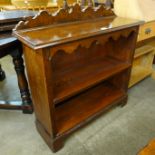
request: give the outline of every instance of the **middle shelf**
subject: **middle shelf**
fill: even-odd
[[[126,69],[131,66],[130,64],[124,61],[119,60],[109,56],[104,57],[104,58],[93,61],[87,65],[74,67],[70,69],[60,72],[56,72],[54,76],[55,76],[55,80],[54,85],[55,83],[54,90],[54,103],[56,104],[61,102],[87,89],[108,78],[121,71]]]

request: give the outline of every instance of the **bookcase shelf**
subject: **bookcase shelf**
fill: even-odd
[[[70,70],[62,72],[57,72],[59,73],[55,76],[57,80],[56,83],[60,83],[60,85],[56,86],[55,87],[55,92],[54,103],[56,104],[71,97],[76,94],[93,86],[113,75],[126,69],[131,66],[129,63],[118,60],[111,57],[104,57],[104,58],[96,60],[97,61],[92,62],[88,65],[80,66],[75,68],[71,68]],[[63,80],[66,79],[68,80],[62,82],[59,80]]]
[[[112,105],[113,102],[113,104],[117,101],[119,101],[126,97],[126,95],[124,91],[120,89],[119,89],[109,82],[103,82],[96,86],[68,100],[57,106],[56,107],[56,118],[58,133],[56,134],[60,135],[77,126],[84,123],[90,119],[90,117],[93,117],[100,112],[102,112],[108,105]]]

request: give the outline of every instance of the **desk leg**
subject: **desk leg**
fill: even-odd
[[[18,50],[14,51],[12,54],[11,52],[11,56],[12,56],[15,69],[17,75],[19,90],[20,88],[20,92],[23,104],[22,106],[23,112],[24,113],[30,114],[33,113],[33,109],[32,102],[29,91],[27,80],[25,74],[25,70],[24,70],[25,68],[23,64],[23,62],[22,53],[19,51]]]
[[[0,63],[0,81],[3,81],[5,78],[5,72],[2,70],[1,65]]]

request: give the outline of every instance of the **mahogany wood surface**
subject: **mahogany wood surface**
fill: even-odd
[[[121,24],[124,28],[124,29],[129,27],[131,26],[135,26],[137,25],[136,20],[134,21],[130,19],[126,20],[120,17],[111,17],[109,18],[101,18],[92,20],[88,20],[84,22],[82,21],[73,23],[73,25],[68,24],[58,24],[57,26],[53,25],[47,25],[47,27],[39,26],[41,27],[32,31],[32,29],[25,29],[17,31],[15,31],[16,33],[16,38],[17,36],[19,40],[21,40],[30,47],[34,49],[38,49],[43,48],[49,46],[53,46],[60,45],[67,42],[71,42],[76,40],[80,41],[82,39],[85,39],[92,36],[100,37],[102,36],[96,36],[98,35],[109,33],[115,31],[120,30],[121,27],[119,25]],[[123,33],[119,32],[123,36],[128,36],[128,34],[133,30],[129,30],[129,32],[127,31]],[[87,40],[86,44],[85,41],[82,40],[84,46],[90,46],[90,44]],[[109,38],[112,37],[114,40],[121,36],[117,35],[111,36],[109,35]],[[45,18],[46,18],[50,15],[43,13],[39,14]],[[103,41],[103,42],[108,39],[106,37]],[[40,35],[40,33],[44,33],[44,35]],[[19,30],[20,26],[19,24],[19,28],[17,27]],[[71,52],[67,50],[66,52]]]
[[[25,58],[26,65],[34,106],[36,118],[36,123],[37,129],[50,148],[55,152],[59,150],[63,145],[63,141],[66,136],[77,129],[81,127],[110,108],[115,105],[126,104],[127,100],[127,92],[129,80],[134,54],[139,26],[142,22],[134,20],[116,17],[111,10],[107,10],[102,6],[95,8],[87,7],[81,10],[81,7],[76,4],[72,7],[68,9],[60,9],[57,13],[52,15],[45,12],[40,13],[36,17],[28,19],[26,22],[20,22],[15,28],[13,33],[23,44],[23,51]],[[91,16],[93,20],[89,20]]]
[[[117,88],[113,85],[107,82],[103,83],[101,83],[98,85],[90,89],[89,89],[85,92],[84,92],[80,95],[78,95],[66,101],[65,101],[56,107],[56,119],[57,123],[58,135],[60,135],[66,132],[74,127],[78,124],[81,124],[81,122],[86,121],[95,114],[99,112],[111,103],[112,103],[121,98],[125,97],[125,92],[123,92],[123,90]],[[74,109],[73,107],[74,104]]]

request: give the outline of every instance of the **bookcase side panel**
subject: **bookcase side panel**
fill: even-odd
[[[36,117],[37,120],[51,137],[53,137],[55,129],[53,116],[54,112],[54,110],[52,102],[52,85],[49,84],[48,78],[46,72],[46,65],[42,50],[34,51],[28,47],[26,46],[24,46],[24,54],[27,71],[30,88],[32,96],[33,103]]]

